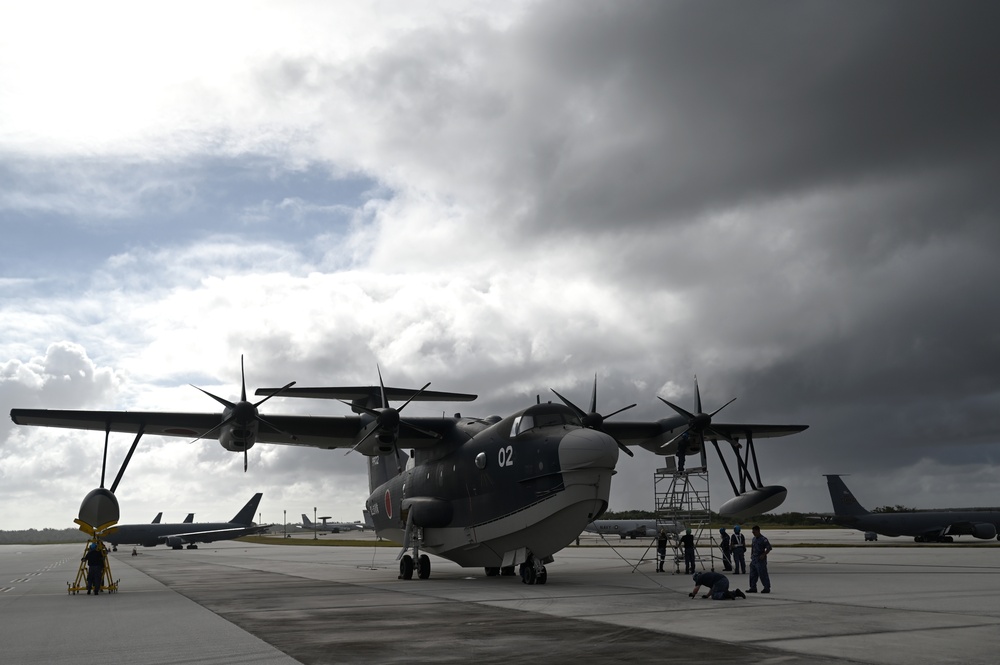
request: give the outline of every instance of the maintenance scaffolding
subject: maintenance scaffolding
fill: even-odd
[[[656,469],[654,477],[654,504],[656,508],[657,529],[664,527],[670,536],[669,542],[673,552],[674,573],[679,575],[681,565],[684,561],[683,547],[679,539],[686,529],[690,529],[695,541],[695,566],[701,570],[715,570],[714,562],[717,543],[710,525],[711,518],[710,487],[706,453],[703,446],[700,455],[700,465],[678,472],[674,457],[666,457],[666,466]]]

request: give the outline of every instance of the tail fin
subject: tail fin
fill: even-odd
[[[244,525],[248,525],[252,524],[257,508],[262,497],[262,493],[256,493],[231,521],[233,523]]]
[[[855,517],[870,514],[857,500],[838,474],[826,474],[828,485],[834,512],[837,516],[846,517]]]
[[[409,458],[407,454],[397,448],[395,452],[385,455],[368,457],[370,492],[374,492],[377,488],[400,473],[399,469],[405,469]]]
[[[309,528],[313,527],[313,524],[306,514],[301,514],[302,520],[302,524],[304,528]]]
[[[194,513],[189,513],[184,520],[183,523],[193,523],[194,517]]]
[[[162,512],[159,512],[156,516],[152,521],[151,523],[154,524],[159,524],[161,520],[162,516]]]

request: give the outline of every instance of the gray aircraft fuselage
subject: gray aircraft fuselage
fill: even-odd
[[[863,531],[870,531],[890,537],[905,536],[914,537],[916,542],[951,542],[954,535],[969,535],[981,539],[1000,538],[997,534],[1000,526],[1000,512],[988,510],[895,512],[891,513],[875,513],[864,510],[838,474],[827,474],[827,479],[835,514],[833,523]]]

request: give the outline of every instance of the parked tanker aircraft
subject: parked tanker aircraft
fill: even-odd
[[[611,482],[620,451],[633,456],[629,447],[637,446],[659,455],[676,454],[679,440],[688,454],[703,454],[709,442],[721,456],[720,441],[735,452],[738,479],[734,479],[723,456],[723,465],[736,496],[720,507],[720,513],[732,518],[769,511],[784,501],[785,487],[762,485],[754,451],[754,438],[782,436],[802,431],[806,425],[717,424],[712,418],[722,409],[703,413],[698,386],[693,414],[662,399],[677,415],[653,422],[610,422],[597,411],[596,377],[589,413],[557,394],[562,403],[537,402],[506,417],[403,417],[404,410],[413,401],[461,402],[474,400],[477,395],[434,391],[385,387],[379,370],[379,385],[362,387],[268,388],[255,392],[264,399],[248,402],[244,378],[240,402],[233,403],[205,392],[224,406],[222,413],[91,411],[12,409],[11,418],[15,424],[104,431],[136,434],[133,449],[144,434],[197,439],[216,438],[225,449],[244,455],[256,442],[356,451],[367,459],[370,493],[365,505],[380,537],[401,544],[399,577],[406,579],[430,576],[429,552],[467,567],[483,567],[488,576],[519,574],[527,584],[546,583],[546,564],[607,509]],[[338,400],[351,407],[353,416],[260,415],[258,406],[276,397]]]
[[[120,524],[107,535],[103,535],[102,539],[112,544],[113,550],[117,550],[118,545],[138,545],[149,547],[165,544],[175,549],[181,549],[186,545],[188,549],[197,549],[197,543],[205,543],[232,539],[258,532],[264,528],[254,524],[253,519],[262,496],[258,492],[250,500],[229,522],[203,523],[193,523],[193,513],[182,523]]]
[[[960,511],[942,510],[882,513],[872,513],[862,507],[839,475],[827,473],[828,486],[835,514],[832,520],[835,524],[887,536],[912,536],[915,542],[953,542],[954,535],[970,535],[980,539],[1000,538],[997,534],[1000,523],[1000,512],[987,510],[966,510]]]

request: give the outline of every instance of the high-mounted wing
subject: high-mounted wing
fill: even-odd
[[[181,412],[153,412],[11,409],[11,419],[15,424],[22,425],[136,434],[141,430],[146,435],[177,437],[191,440],[199,437],[218,438],[220,414]],[[365,424],[359,416],[329,416],[271,415],[266,423],[261,423],[257,437],[258,442],[314,447],[329,449],[353,447]],[[421,428],[438,433],[442,438],[452,429],[458,420],[454,418],[425,418],[410,419]],[[400,438],[400,446],[412,448],[421,448],[433,445],[439,440],[415,430]]]

